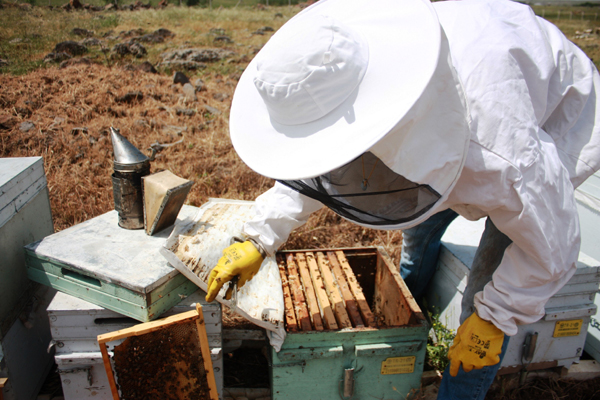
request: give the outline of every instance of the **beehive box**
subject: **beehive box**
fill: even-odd
[[[597,306],[593,303],[600,281],[600,262],[580,252],[576,273],[569,282],[547,302],[545,316],[534,324],[519,326],[517,334],[511,338],[499,373],[513,372],[522,369],[525,363],[528,369],[541,369],[559,366],[570,367],[572,363],[578,361],[582,355],[590,317],[596,313]],[[471,266],[485,223],[484,219],[474,222],[458,217],[449,227],[442,239],[442,245],[437,270],[427,291],[427,301],[440,315],[440,320],[449,328],[455,330],[460,326],[461,303]],[[533,359],[529,362],[522,360],[523,345],[528,335],[538,333]]]
[[[182,300],[180,296],[186,296],[197,290],[196,286],[176,270],[158,253],[170,232],[170,228],[151,236],[146,235],[143,229],[135,230],[127,230],[118,226],[118,214],[114,210],[49,236],[25,247],[28,277],[33,280],[142,322],[153,320]],[[183,219],[188,218],[197,212],[197,208],[185,205],[177,218]]]
[[[46,352],[47,343],[50,339],[49,327],[45,315],[45,309],[53,294],[46,288],[31,282],[27,276],[23,246],[53,233],[53,225],[46,179],[42,157],[27,157],[23,158],[0,158],[0,378],[9,378],[0,393],[5,400],[34,398],[52,364],[52,356]]]
[[[0,158],[0,252],[3,256],[0,261],[0,338],[4,336],[35,290],[35,286],[27,277],[22,247],[31,242],[42,238],[53,233],[53,226],[46,179],[43,166],[43,161],[41,157],[30,157],[26,158]]]
[[[271,381],[272,399],[331,399],[341,397],[345,399],[389,399],[404,398],[410,393],[419,389],[425,354],[428,330],[428,324],[398,272],[382,248],[352,248],[327,250],[280,252],[277,256],[284,290],[286,329],[287,335],[280,352],[271,351]]]
[[[582,242],[580,251],[600,261],[600,172],[597,172],[585,181],[575,192],[580,222]],[[600,363],[600,323],[598,317],[591,317],[584,350]],[[595,303],[596,307],[600,307],[600,296],[596,296]]]
[[[60,292],[55,295],[47,310],[55,352],[55,358],[61,378],[65,400],[94,399],[94,398],[107,399],[111,397],[110,389],[98,345],[97,336],[106,333],[128,328],[138,324],[136,320],[69,295]],[[206,303],[203,292],[198,290],[165,313],[162,317],[183,313],[194,309],[197,302],[202,305],[205,324],[218,392],[222,395],[223,375],[221,307],[218,303]],[[109,349],[110,352],[115,345],[121,343],[115,341]]]

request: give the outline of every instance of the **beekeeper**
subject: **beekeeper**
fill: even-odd
[[[536,17],[528,6],[506,0],[479,0],[435,3],[419,0],[321,0],[288,21],[255,57],[241,77],[233,99],[230,120],[231,141],[242,160],[257,173],[278,180],[274,187],[256,199],[256,218],[243,227],[248,241],[231,245],[210,275],[208,299],[213,299],[225,283],[237,275],[241,286],[256,273],[264,256],[273,254],[295,228],[305,223],[310,214],[325,205],[343,217],[368,228],[404,230],[401,272],[416,297],[421,294],[434,271],[441,235],[457,213],[473,221],[487,216],[486,229],[469,279],[461,325],[449,355],[451,364],[443,379],[438,398],[483,399],[500,363],[510,336],[517,334],[518,325],[534,323],[544,315],[544,305],[575,273],[580,237],[573,190],[600,167],[600,141],[596,100],[600,80],[592,61],[551,23]]]

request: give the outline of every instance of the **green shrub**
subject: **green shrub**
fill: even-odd
[[[431,321],[431,328],[428,340],[426,354],[426,363],[432,368],[441,371],[445,369],[449,362],[448,357],[448,351],[452,343],[456,333],[441,323],[439,312],[438,314],[434,308],[434,314],[428,313]]]

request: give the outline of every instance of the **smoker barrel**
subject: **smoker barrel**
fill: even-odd
[[[115,209],[119,215],[119,226],[126,229],[144,229],[143,193],[142,188],[142,177],[148,175],[150,171],[149,165],[145,169],[138,172],[126,172],[116,171],[112,174],[113,194]]]
[[[140,229],[144,228],[143,194],[142,185],[142,177],[150,174],[150,160],[124,137],[120,133],[118,129],[111,127],[110,130],[114,153],[114,173],[112,174],[113,194],[115,209],[119,215],[119,226],[126,229]]]

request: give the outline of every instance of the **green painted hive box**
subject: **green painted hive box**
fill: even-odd
[[[49,236],[39,241],[25,246],[25,254],[28,277],[32,280],[52,287],[62,292],[143,322],[147,322],[156,318],[180,302],[186,296],[197,290],[197,286],[176,270],[160,255],[159,250],[170,233],[170,227],[152,236],[146,235],[143,229],[129,230],[118,227],[118,213],[114,210]],[[191,218],[198,209],[191,206],[184,206],[179,214],[178,219]]]
[[[277,258],[284,291],[286,338],[279,352],[271,351],[271,379],[272,399],[383,399],[408,399],[419,390],[423,368],[429,327],[421,311],[398,272],[383,248],[363,248],[278,252]]]

